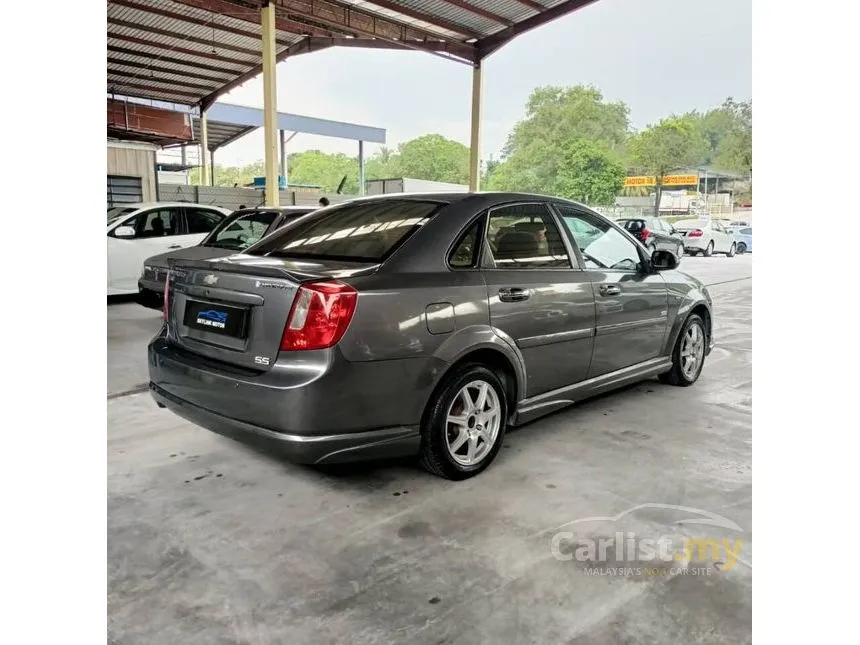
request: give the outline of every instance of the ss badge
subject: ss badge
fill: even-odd
[[[271,360],[267,357],[259,356],[255,356],[254,359],[255,364],[264,365],[269,365]]]

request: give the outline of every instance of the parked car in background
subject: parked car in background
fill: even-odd
[[[675,229],[683,238],[685,251],[694,255],[699,254],[709,257],[715,253],[725,254],[729,257],[734,256],[737,249],[733,234],[720,222],[713,220],[681,220],[674,224]]]
[[[171,251],[148,258],[143,262],[138,282],[139,302],[145,306],[161,308],[164,289],[164,283],[170,259],[202,260],[227,256],[242,251],[258,241],[263,237],[285,224],[314,211],[317,207],[289,206],[278,208],[261,207],[239,210],[226,218],[215,228],[196,246]]]
[[[207,205],[182,202],[153,202],[122,205],[107,209],[107,231],[108,295],[135,294],[138,290],[138,280],[144,260],[148,257],[168,251],[196,245],[230,213],[228,209]]]
[[[737,249],[737,253],[741,254],[749,252],[752,252],[752,226],[746,226],[744,227],[738,227],[734,229],[734,236]]]
[[[638,239],[652,252],[656,250],[670,251],[680,258],[684,256],[684,245],[683,238],[672,225],[658,218],[621,218],[616,221]]]
[[[418,455],[429,472],[452,479],[464,479],[484,471],[500,451],[507,426],[520,425],[585,398],[655,376],[678,387],[694,384],[712,347],[711,297],[702,282],[677,270],[677,256],[662,250],[649,255],[643,245],[617,224],[579,204],[553,197],[506,193],[431,193],[364,198],[320,210],[276,231],[241,253],[213,260],[170,260],[163,328],[148,345],[150,391],[157,404],[209,430],[256,444],[300,462],[321,464],[398,455]]]

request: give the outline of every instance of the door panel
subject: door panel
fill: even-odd
[[[484,266],[484,275],[487,286],[491,325],[514,340],[523,355],[526,372],[526,398],[585,380],[588,371],[593,345],[594,315],[594,296],[590,281],[584,271],[573,267],[569,252],[554,217],[545,204],[517,204],[491,210],[489,216],[487,261]]]
[[[617,227],[597,214],[566,205],[555,204],[571,237],[575,242],[595,294],[595,333],[593,354],[587,378],[595,377],[627,367],[658,356],[662,346],[668,320],[668,290],[661,274],[645,274],[640,271],[641,258],[638,245]],[[601,232],[584,237],[580,233],[584,224]]]
[[[111,285],[109,291],[116,293],[135,293],[144,262],[148,258],[180,247],[176,241],[182,237],[180,209],[174,208],[156,208],[139,213],[122,224],[135,227],[136,238],[125,239],[108,236],[108,258],[110,267]]]

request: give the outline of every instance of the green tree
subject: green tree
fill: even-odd
[[[672,117],[665,119],[637,134],[630,141],[629,149],[631,162],[642,172],[656,177],[656,195],[654,209],[655,216],[659,214],[659,207],[662,194],[662,177],[668,173],[694,165],[700,161],[705,153],[708,144],[693,116],[688,115],[681,117]]]
[[[563,149],[561,167],[556,183],[558,195],[589,204],[606,205],[613,204],[616,196],[622,188],[626,172],[623,164],[606,148],[605,144],[584,139],[580,139],[568,143]]]
[[[516,190],[557,195],[562,188],[560,178],[565,174],[566,152],[573,143],[582,140],[599,143],[608,156],[620,161],[623,157],[629,130],[629,108],[622,102],[607,102],[600,91],[594,87],[579,85],[572,87],[539,87],[532,91],[526,106],[526,118],[515,125],[502,151],[503,163],[497,167],[489,178],[489,187],[498,190]]]
[[[718,167],[743,173],[751,173],[752,169],[752,101],[736,103],[730,98],[723,104],[722,109],[731,114],[731,119],[729,127],[725,135],[721,140],[716,151],[714,162]]]
[[[324,192],[335,192],[343,179],[347,177],[342,192],[346,194],[356,194],[358,190],[358,159],[341,153],[335,154],[328,154],[315,149],[291,154],[288,158],[288,177],[289,183],[319,185]]]
[[[396,154],[389,159],[390,168],[396,171],[396,176],[435,181],[463,184],[468,183],[469,163],[469,148],[461,143],[444,137],[439,134],[428,134],[400,144]]]

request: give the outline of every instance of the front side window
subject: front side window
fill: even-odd
[[[437,202],[387,198],[376,201],[348,203],[324,210],[288,227],[279,229],[274,233],[247,250],[248,254],[313,259],[327,259],[362,262],[379,262],[384,260],[425,224],[445,203]]]
[[[277,211],[256,211],[243,214],[237,217],[226,220],[208,236],[202,246],[225,248],[233,250],[243,250],[260,240],[278,216]]]
[[[177,209],[160,209],[142,212],[135,219],[135,237],[140,238],[144,238],[170,236],[179,234],[179,219]]]
[[[496,268],[529,269],[554,268],[568,268],[572,266],[560,232],[550,212],[543,203],[504,206],[490,210],[487,237],[493,260]]]
[[[626,271],[638,271],[640,259],[637,245],[610,224],[600,218],[564,205],[556,205],[565,224],[579,247],[587,269],[606,269]]]

